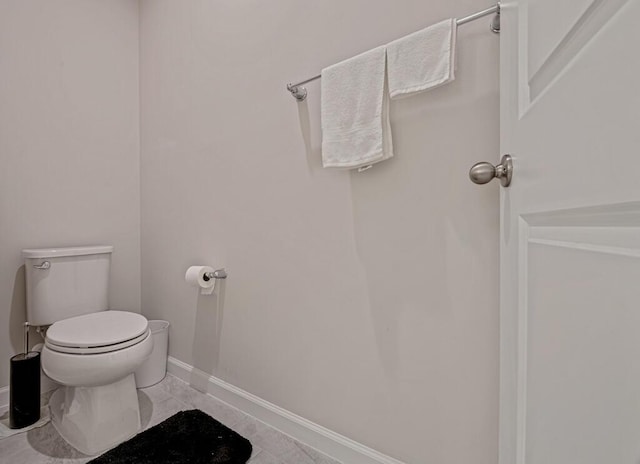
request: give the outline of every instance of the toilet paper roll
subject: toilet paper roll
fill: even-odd
[[[208,266],[192,266],[187,269],[185,276],[185,280],[192,285],[201,288],[201,294],[209,294],[213,293],[216,279],[206,279],[204,274],[209,273],[214,271],[214,269]]]

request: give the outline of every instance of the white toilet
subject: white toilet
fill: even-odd
[[[93,246],[49,249],[26,249],[22,251],[25,262],[27,297],[27,320],[31,326],[48,326],[41,358],[43,371],[50,377],[64,386],[51,396],[49,403],[53,425],[64,439],[75,448],[88,455],[98,454],[135,435],[140,430],[140,416],[134,376],[134,372],[152,352],[153,342],[147,321],[142,315],[132,312],[109,310],[108,303],[109,270],[113,246]]]

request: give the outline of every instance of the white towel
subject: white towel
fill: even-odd
[[[398,98],[437,87],[454,80],[456,37],[457,27],[455,19],[449,19],[387,44],[389,87],[391,98]]]
[[[322,143],[323,167],[346,168],[360,168],[393,157],[391,130],[389,115],[389,100],[386,76],[386,48],[382,46],[322,70],[321,99]]]

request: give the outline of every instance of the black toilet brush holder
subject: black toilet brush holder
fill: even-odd
[[[19,354],[12,357],[10,361],[10,428],[15,429],[26,427],[38,421],[40,417],[40,352],[29,352]]]
[[[40,419],[40,391],[41,389],[40,378],[41,361],[40,352],[28,352],[28,335],[29,325],[25,322],[25,352],[13,356],[10,360],[10,395],[9,416],[10,428],[15,429],[26,427],[36,422]]]

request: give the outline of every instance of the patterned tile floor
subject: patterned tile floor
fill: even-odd
[[[341,464],[308,446],[297,441],[209,395],[204,394],[192,388],[186,383],[169,374],[158,384],[138,391],[140,405],[142,428],[146,429],[163,421],[179,411],[189,409],[200,409],[250,440],[253,446],[253,454],[248,464]],[[58,434],[50,422],[44,426],[0,440],[0,464],[84,464],[93,458],[80,453],[66,443]],[[50,394],[45,394],[42,401],[47,401]]]

